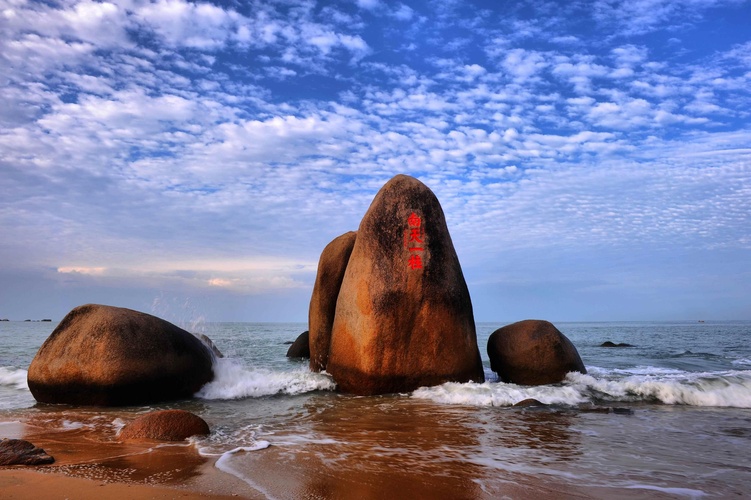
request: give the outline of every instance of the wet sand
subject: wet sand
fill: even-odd
[[[510,498],[515,499],[558,498],[574,499],[613,498],[633,499],[676,498],[672,493],[607,485],[582,485],[566,471],[565,463],[580,458],[583,451],[578,434],[570,430],[580,416],[578,412],[537,409],[482,413],[491,419],[481,422],[468,418],[466,410],[392,398],[333,398],[330,404],[306,408],[315,416],[306,422],[306,432],[289,425],[268,428],[271,446],[261,450],[205,457],[191,443],[122,442],[117,439],[112,412],[104,414],[94,409],[34,412],[20,422],[1,425],[2,437],[26,439],[55,457],[55,464],[35,467],[0,467],[0,490],[3,498],[24,499],[48,498],[97,499],[177,498],[374,499],[380,498],[405,499],[439,498],[468,499]],[[492,449],[504,467],[488,463],[495,455],[478,456],[481,449]],[[136,414],[123,414],[122,421],[134,418]]]
[[[64,416],[48,413],[37,414],[26,422],[3,423],[1,437],[24,439],[43,449],[56,459],[51,465],[0,467],[0,489],[2,498],[19,499],[53,498],[90,499],[110,498],[117,499],[150,498],[160,499],[175,498],[193,499],[204,498],[260,498],[252,492],[247,491],[247,485],[215,468],[215,459],[202,457],[190,443],[163,443],[151,441],[131,442],[119,442],[111,426],[102,424],[109,420],[92,414],[80,414],[76,420],[86,422],[82,428],[62,429],[60,419],[71,417],[68,411]]]

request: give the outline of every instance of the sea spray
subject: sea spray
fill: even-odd
[[[332,390],[336,387],[333,379],[326,374],[310,372],[306,367],[293,371],[273,371],[265,369],[255,369],[244,366],[237,360],[225,358],[215,359],[214,369],[215,379],[200,389],[196,397],[209,400],[216,399],[239,399],[251,397],[260,397],[281,394],[296,395],[318,390]]]
[[[724,372],[686,372],[651,374],[635,374],[615,379],[597,378],[593,375],[569,374],[566,381],[582,392],[589,392],[593,398],[609,401],[654,402],[658,401],[665,404],[679,404],[695,406],[751,408],[751,371],[728,371]]]
[[[457,404],[475,406],[511,406],[525,399],[534,398],[545,404],[574,405],[587,402],[587,398],[573,387],[557,385],[548,385],[529,387],[499,382],[471,383],[456,383],[451,382],[433,387],[423,387],[411,393],[413,398],[430,400],[434,402],[446,404]]]
[[[425,399],[444,404],[456,404],[476,406],[511,406],[526,398],[534,398],[545,404],[576,405],[583,403],[642,402],[656,402],[697,406],[751,408],[751,371],[701,372],[684,372],[679,370],[647,367],[637,367],[631,371],[617,370],[592,369],[589,374],[570,373],[562,384],[535,386],[522,386],[500,382],[470,383],[462,384],[448,383],[433,387],[420,388],[412,393],[412,398]]]
[[[16,369],[12,367],[0,367],[0,386],[5,386],[20,390],[28,390],[27,379],[27,370],[20,369]]]

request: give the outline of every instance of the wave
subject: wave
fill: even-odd
[[[697,406],[751,408],[751,371],[706,372],[696,373],[650,367],[638,367],[632,370],[590,370],[589,374],[569,373],[563,383],[543,386],[522,386],[500,382],[470,383],[447,383],[439,386],[420,388],[412,393],[412,397],[447,404],[459,404],[475,406],[511,406],[525,399],[534,398],[545,404],[566,405],[578,405],[584,403],[643,402]]]
[[[295,395],[320,390],[332,390],[336,387],[333,379],[325,374],[310,372],[306,367],[296,371],[276,371],[248,368],[243,366],[233,359],[219,358],[214,365],[215,379],[201,388],[195,396],[204,399],[236,399],[269,396],[279,394]]]
[[[20,369],[16,369],[12,367],[0,367],[0,386],[6,386],[21,390],[28,390],[27,377],[27,370]]]

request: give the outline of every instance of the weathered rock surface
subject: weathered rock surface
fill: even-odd
[[[54,462],[54,458],[46,453],[44,450],[27,441],[19,439],[2,439],[0,442],[0,466],[15,465],[35,465],[50,464]]]
[[[569,371],[587,372],[575,346],[551,323],[541,320],[525,320],[499,328],[488,339],[488,353],[491,364],[491,369],[499,375],[502,381],[523,385],[541,385],[561,382]]]
[[[286,354],[287,357],[294,358],[310,358],[309,337],[309,331],[305,331],[297,337],[297,338],[290,346]]]
[[[165,410],[148,413],[127,424],[121,431],[119,437],[123,440],[135,440],[146,439],[166,441],[181,441],[195,435],[208,435],[210,431],[208,424],[200,417],[190,412],[182,410]]]
[[[199,333],[194,334],[210,349],[216,358],[223,358],[224,356],[218,348],[214,343],[206,334]]]
[[[332,240],[324,249],[320,257],[309,309],[309,323],[310,369],[314,371],[321,371],[326,369],[338,295],[347,265],[355,243],[357,232],[350,231]]]
[[[213,379],[213,354],[198,338],[168,322],[153,316],[125,308],[88,304],[74,309],[64,318],[39,349],[28,370],[28,384],[33,396],[40,402],[111,406],[142,404],[161,401],[189,398],[205,384]]]
[[[477,344],[471,300],[440,204],[434,194],[419,180],[398,174],[379,191],[360,224],[338,296],[326,369],[332,375],[340,390],[357,394],[372,394],[404,392],[449,381],[463,382],[485,380]]]

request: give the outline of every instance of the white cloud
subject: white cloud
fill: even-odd
[[[413,18],[414,14],[414,10],[405,4],[400,4],[396,10],[392,11],[391,15],[395,18],[401,21],[409,21]]]
[[[543,55],[540,52],[521,49],[512,49],[506,53],[505,57],[502,63],[504,69],[510,73],[515,78],[521,80],[525,80],[535,75],[548,65]]]
[[[363,9],[368,10],[375,10],[381,6],[381,0],[356,0],[357,6]]]
[[[670,11],[687,24],[704,6],[670,7],[658,1],[639,25],[605,15],[620,4],[600,1],[594,14],[582,3],[552,14],[541,4],[533,16],[495,4],[482,14],[470,5],[437,5],[433,10],[376,1],[356,9],[353,3],[316,9],[312,2],[261,3],[253,9],[216,3],[159,0],[147,3],[18,3],[4,11],[0,55],[7,79],[0,87],[0,178],[1,268],[43,268],[60,283],[106,283],[129,286],[254,294],[267,290],[304,290],[311,285],[319,250],[336,235],[355,228],[378,188],[397,172],[419,176],[439,195],[468,276],[497,281],[518,251],[525,271],[559,276],[554,260],[581,253],[602,271],[605,254],[637,266],[628,256],[663,248],[749,250],[749,84],[747,43],[672,57],[647,39],[624,39],[623,34],[668,26],[661,16]],[[602,23],[583,31],[575,20],[594,16]],[[575,271],[591,276],[581,261]],[[681,31],[682,44],[692,33]]]

